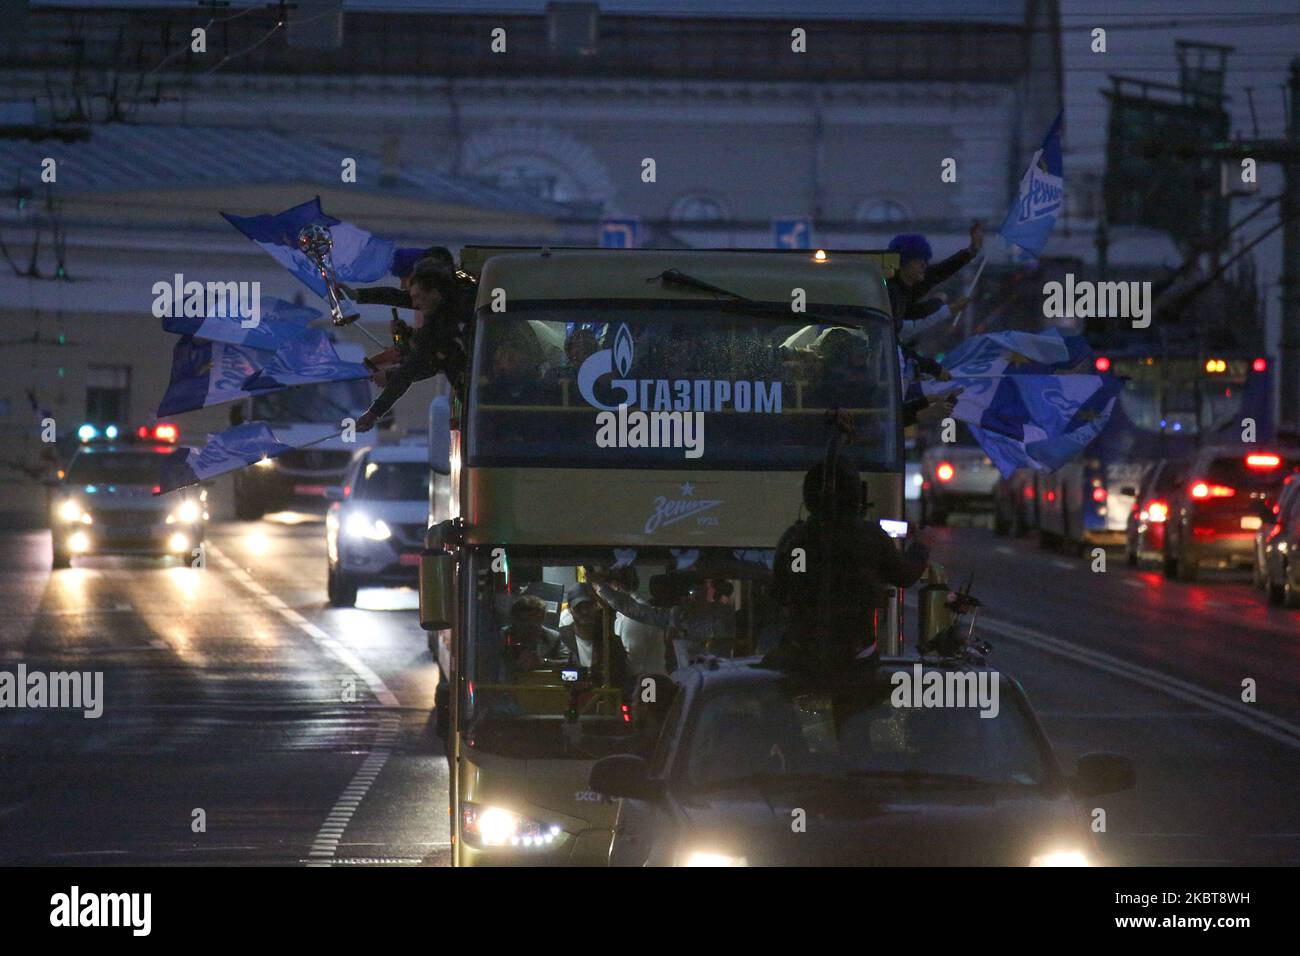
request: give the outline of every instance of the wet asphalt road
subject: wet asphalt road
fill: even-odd
[[[104,672],[103,716],[86,720],[79,711],[0,710],[0,864],[290,864],[308,863],[439,864],[448,860],[446,761],[429,725],[436,674],[410,591],[362,591],[358,609],[330,609],[325,601],[323,529],[319,522],[289,525],[267,522],[213,526],[207,571],[169,565],[166,560],[108,557],[80,561],[71,569],[50,573],[48,532],[8,533],[0,537],[0,667]]]
[[[47,532],[0,533],[0,669],[89,670],[104,672],[104,715],[92,721],[67,711],[0,710],[0,864],[443,864],[448,857],[446,763],[429,725],[436,675],[409,591],[363,591],[357,609],[333,610],[325,603],[322,525],[265,522],[214,525],[206,572],[143,559],[99,558],[51,573]],[[1110,861],[1123,864],[1297,864],[1300,858],[1300,642],[1300,612],[1269,608],[1241,577],[1210,575],[1196,586],[1165,581],[1156,571],[1132,571],[1112,552],[1106,573],[1093,574],[1085,560],[1040,552],[1032,540],[1006,541],[979,527],[926,531],[953,582],[975,569],[975,593],[986,602],[980,626],[995,644],[993,662],[1020,679],[1067,767],[1086,750],[1115,750],[1134,758],[1140,779],[1136,791],[1097,799],[1108,816],[1102,843]],[[1242,680],[1257,682],[1258,703],[1240,701]],[[207,831],[193,831],[200,809]]]

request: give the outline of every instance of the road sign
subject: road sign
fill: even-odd
[[[638,244],[639,219],[635,217],[604,218],[599,224],[599,247],[604,248],[635,248]]]
[[[809,217],[785,217],[772,220],[773,241],[775,246],[780,249],[810,249],[812,245],[812,223]]]

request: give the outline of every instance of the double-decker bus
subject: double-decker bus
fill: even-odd
[[[1200,446],[1240,444],[1252,421],[1255,447],[1267,447],[1274,439],[1270,361],[1257,354],[1234,351],[1213,352],[1134,346],[1099,354],[1094,360],[1097,371],[1127,378],[1107,426],[1081,456],[1051,474],[1018,474],[1009,497],[1036,520],[1040,538],[1047,545],[1062,545],[1068,550],[1080,550],[1088,544],[1117,545],[1124,541],[1127,520],[1145,471],[1157,460],[1189,458]]]
[[[785,623],[768,591],[777,540],[800,514],[802,477],[827,451],[826,409],[846,409],[855,421],[859,439],[841,450],[865,480],[872,519],[903,519],[903,467],[898,356],[882,274],[897,264],[889,253],[514,249],[468,248],[460,266],[480,279],[466,403],[436,399],[431,413],[432,525],[421,565],[421,622],[442,644],[454,863],[605,863],[615,808],[587,785],[590,766],[601,756],[644,748],[632,711],[665,690],[655,677],[698,651],[737,656],[760,652],[776,643]],[[901,596],[879,614],[878,638],[883,654],[899,648]],[[709,621],[708,641],[672,640],[695,636],[686,622]],[[607,600],[615,588],[636,606]]]

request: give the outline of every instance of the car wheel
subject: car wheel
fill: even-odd
[[[1193,583],[1197,581],[1199,576],[1199,562],[1185,551],[1181,549],[1176,568],[1176,580],[1185,583]]]
[[[1276,606],[1282,604],[1285,596],[1285,589],[1283,584],[1274,584],[1270,573],[1265,569],[1265,581],[1264,588],[1268,604]]]
[[[355,607],[358,589],[358,585],[355,580],[331,568],[328,572],[327,581],[327,592],[330,604],[334,607]]]
[[[1178,572],[1178,559],[1172,555],[1167,550],[1163,554],[1163,573],[1166,578],[1171,579],[1176,579]]]
[[[1126,563],[1128,567],[1135,568],[1139,566],[1139,557],[1137,552],[1130,547],[1126,548]]]
[[[1295,587],[1292,581],[1292,577],[1289,566],[1284,571],[1281,600],[1281,604],[1285,607],[1293,609],[1300,608],[1300,588]]]
[[[996,536],[1005,537],[1009,535],[1011,531],[1012,523],[1010,519],[1006,517],[1001,507],[995,507],[993,522],[993,529]]]
[[[1252,585],[1255,590],[1264,590],[1266,587],[1265,579],[1258,555],[1257,554],[1252,566]]]

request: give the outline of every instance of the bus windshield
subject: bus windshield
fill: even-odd
[[[899,468],[898,358],[888,317],[865,309],[810,307],[807,315],[750,304],[651,301],[619,304],[570,303],[511,309],[510,314],[481,313],[476,336],[468,450],[469,465],[803,470],[825,447],[824,411],[835,405],[852,413],[860,440],[845,452],[862,471],[887,471]]]
[[[772,553],[703,549],[684,555],[663,549],[621,550],[521,549],[477,552],[469,559],[475,593],[462,653],[467,682],[459,716],[469,748],[518,759],[589,759],[629,750],[640,677],[669,673],[698,653],[729,655],[761,651],[774,644],[782,630],[781,612],[767,593]]]

